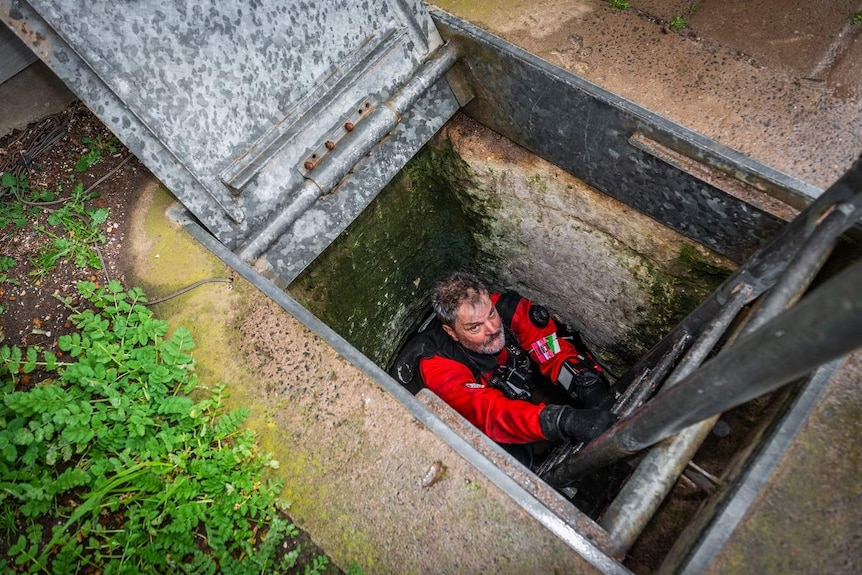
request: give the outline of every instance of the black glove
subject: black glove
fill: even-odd
[[[613,424],[617,418],[610,411],[599,409],[575,409],[570,406],[560,405],[548,405],[540,413],[539,417],[540,427],[546,439],[553,440],[569,440],[589,442],[599,436]]]
[[[614,397],[605,378],[601,373],[583,365],[576,365],[567,360],[561,368],[558,377],[558,382],[575,400],[580,400],[584,408],[589,409],[598,408],[604,410],[610,409],[614,401]]]

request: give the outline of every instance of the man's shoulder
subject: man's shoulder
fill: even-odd
[[[514,315],[520,302],[526,299],[514,290],[509,290],[501,293],[495,293],[491,295],[492,301],[506,326],[511,326]]]
[[[454,342],[443,330],[440,322],[435,320],[426,325],[424,329],[410,338],[400,352],[390,371],[390,375],[415,394],[422,386],[421,379],[419,375],[419,362],[428,359],[450,357],[454,355],[450,349]]]

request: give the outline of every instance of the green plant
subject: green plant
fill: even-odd
[[[87,281],[77,284],[80,296],[92,306],[69,316],[76,330],[57,341],[61,356],[43,348],[0,346],[0,531],[6,529],[7,541],[0,541],[0,568],[47,573],[97,572],[110,573],[244,573],[283,572],[295,565],[300,549],[278,556],[284,538],[297,535],[297,529],[279,513],[279,482],[267,480],[264,473],[278,463],[258,450],[253,432],[242,428],[248,409],[226,410],[227,387],[216,384],[208,396],[195,402],[188,394],[199,388],[190,351],[195,347],[188,331],[180,326],[170,334],[167,323],[152,316],[141,289],[126,290],[114,280],[104,288]],[[22,376],[38,372],[46,380],[22,389]],[[316,558],[306,573],[321,573],[326,560]]]
[[[96,196],[92,193],[86,193],[81,183],[74,186],[70,199],[48,216],[47,223],[61,229],[63,234],[56,233],[42,226],[35,228],[52,240],[50,245],[40,250],[32,262],[37,268],[30,274],[40,278],[51,271],[59,260],[65,258],[72,259],[77,266],[101,269],[101,262],[96,252],[90,245],[105,242],[105,237],[100,227],[106,220],[109,212],[107,208],[90,209],[84,204]]]
[[[7,274],[5,272],[13,268],[17,265],[17,261],[10,256],[2,255],[0,258],[0,283],[12,283],[14,286],[19,284],[18,280],[9,279]],[[0,312],[2,312],[2,307],[0,307]]]
[[[627,0],[609,0],[609,6],[614,9],[625,10],[631,6]]]
[[[854,25],[858,25],[862,24],[862,12],[857,12],[852,15],[851,19],[851,23]]]
[[[676,16],[669,22],[669,26],[672,30],[679,31],[685,28],[687,25],[686,19],[681,16]]]
[[[29,183],[24,176],[16,176],[9,172],[4,172],[0,178],[0,185],[3,193],[0,196],[4,200],[0,204],[0,230],[10,224],[14,224],[19,229],[24,227],[27,223],[28,219],[24,204],[22,200],[30,191]],[[12,196],[11,200],[4,196]]]
[[[686,5],[685,9],[686,13],[690,16],[694,14],[699,8],[700,0],[690,0],[688,4]]]
[[[117,150],[117,142],[116,138],[112,136],[108,139],[104,139],[99,135],[95,139],[85,136],[81,141],[89,148],[87,152],[82,155],[75,164],[75,171],[79,173],[84,172],[92,166],[100,161],[105,153],[114,154]]]

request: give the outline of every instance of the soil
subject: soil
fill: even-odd
[[[56,351],[57,338],[73,329],[67,319],[69,311],[57,296],[75,298],[77,294],[76,284],[80,281],[94,281],[102,284],[109,278],[125,282],[125,273],[120,264],[129,220],[127,210],[134,204],[133,196],[148,172],[123,146],[118,144],[116,153],[108,155],[81,174],[75,173],[75,163],[89,150],[81,138],[109,140],[113,135],[82,104],[75,103],[62,112],[39,121],[0,140],[0,168],[25,175],[32,188],[40,187],[55,191],[59,200],[68,198],[75,183],[80,182],[86,189],[108,174],[93,190],[98,196],[89,203],[88,208],[109,208],[109,215],[102,227],[107,241],[97,248],[104,270],[78,267],[73,261],[62,259],[43,277],[35,278],[40,267],[33,262],[38,253],[50,245],[51,240],[40,228],[56,234],[63,234],[62,228],[48,224],[47,218],[61,203],[38,206],[38,215],[22,228],[9,225],[0,230],[0,251],[18,264],[4,272],[5,280],[0,285],[0,303],[4,308],[0,343],[12,346],[39,346]],[[64,128],[64,135],[49,149],[33,155],[33,149],[45,135]]]
[[[103,284],[115,279],[129,289],[128,281],[134,281],[132,253],[135,247],[128,244],[139,190],[154,177],[123,145],[116,141],[116,152],[103,154],[101,159],[81,173],[76,173],[75,166],[79,159],[91,150],[83,141],[108,142],[114,135],[82,104],[76,101],[61,112],[42,119],[0,138],[0,173],[9,172],[26,177],[31,189],[40,188],[55,192],[57,200],[29,203],[36,213],[28,216],[28,224],[19,229],[12,223],[0,230],[0,255],[14,259],[17,264],[0,274],[0,346],[37,346],[63,357],[57,346],[59,337],[74,330],[68,318],[71,312],[60,298],[71,298],[73,307],[80,303],[76,286],[81,280]],[[68,199],[77,182],[96,196],[84,205],[89,209],[105,208],[109,210],[107,219],[100,227],[107,240],[95,248],[102,268],[80,267],[71,259],[61,259],[44,275],[37,274],[45,267],[35,261],[40,252],[50,246],[51,240],[45,231],[65,236],[63,229],[48,222],[48,217]],[[305,532],[301,531],[297,537],[285,543],[281,552],[286,554],[298,545],[302,548],[296,571],[322,553]],[[37,371],[19,378],[23,388],[33,385],[45,377]],[[7,188],[0,188],[0,211],[14,198]],[[324,574],[342,573],[330,563]],[[0,552],[9,547],[7,542],[0,542]]]

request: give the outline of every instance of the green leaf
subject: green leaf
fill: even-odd
[[[26,445],[30,445],[34,440],[34,435],[29,429],[25,428],[20,428],[13,434],[12,439],[13,444],[22,446]]]
[[[4,188],[11,189],[14,187],[17,187],[17,178],[13,175],[11,171],[3,172],[2,177],[0,177],[0,183]]]
[[[48,371],[56,371],[57,367],[57,358],[55,354],[49,351],[44,351],[45,369]]]
[[[13,268],[17,265],[17,261],[13,258],[9,256],[4,255],[0,257],[0,272],[4,272],[9,270]]]
[[[88,426],[78,425],[76,426],[70,426],[65,428],[62,433],[63,438],[74,444],[82,446],[94,438],[94,432],[92,428]]]
[[[91,223],[95,225],[99,225],[105,222],[109,214],[109,210],[106,208],[102,208],[94,211],[91,215]]]
[[[8,348],[9,352],[4,359],[4,362],[8,371],[13,375],[18,373],[20,368],[22,357],[22,352],[20,348],[15,346]]]
[[[13,462],[17,460],[18,454],[16,447],[10,443],[5,445],[0,452],[5,460],[9,462]]]
[[[189,413],[194,406],[194,402],[191,398],[184,396],[168,396],[163,399],[157,408],[157,412],[161,414],[178,414],[185,415]]]
[[[26,361],[23,367],[23,373],[31,373],[35,370],[38,358],[38,354],[35,348],[29,347],[26,352]]]
[[[238,409],[223,416],[217,421],[213,431],[216,440],[221,440],[235,433],[242,425],[247,418],[250,412],[248,408],[238,408]]]
[[[54,482],[49,485],[49,492],[53,495],[64,492],[79,486],[87,485],[90,480],[90,475],[85,471],[77,467],[67,468]]]

